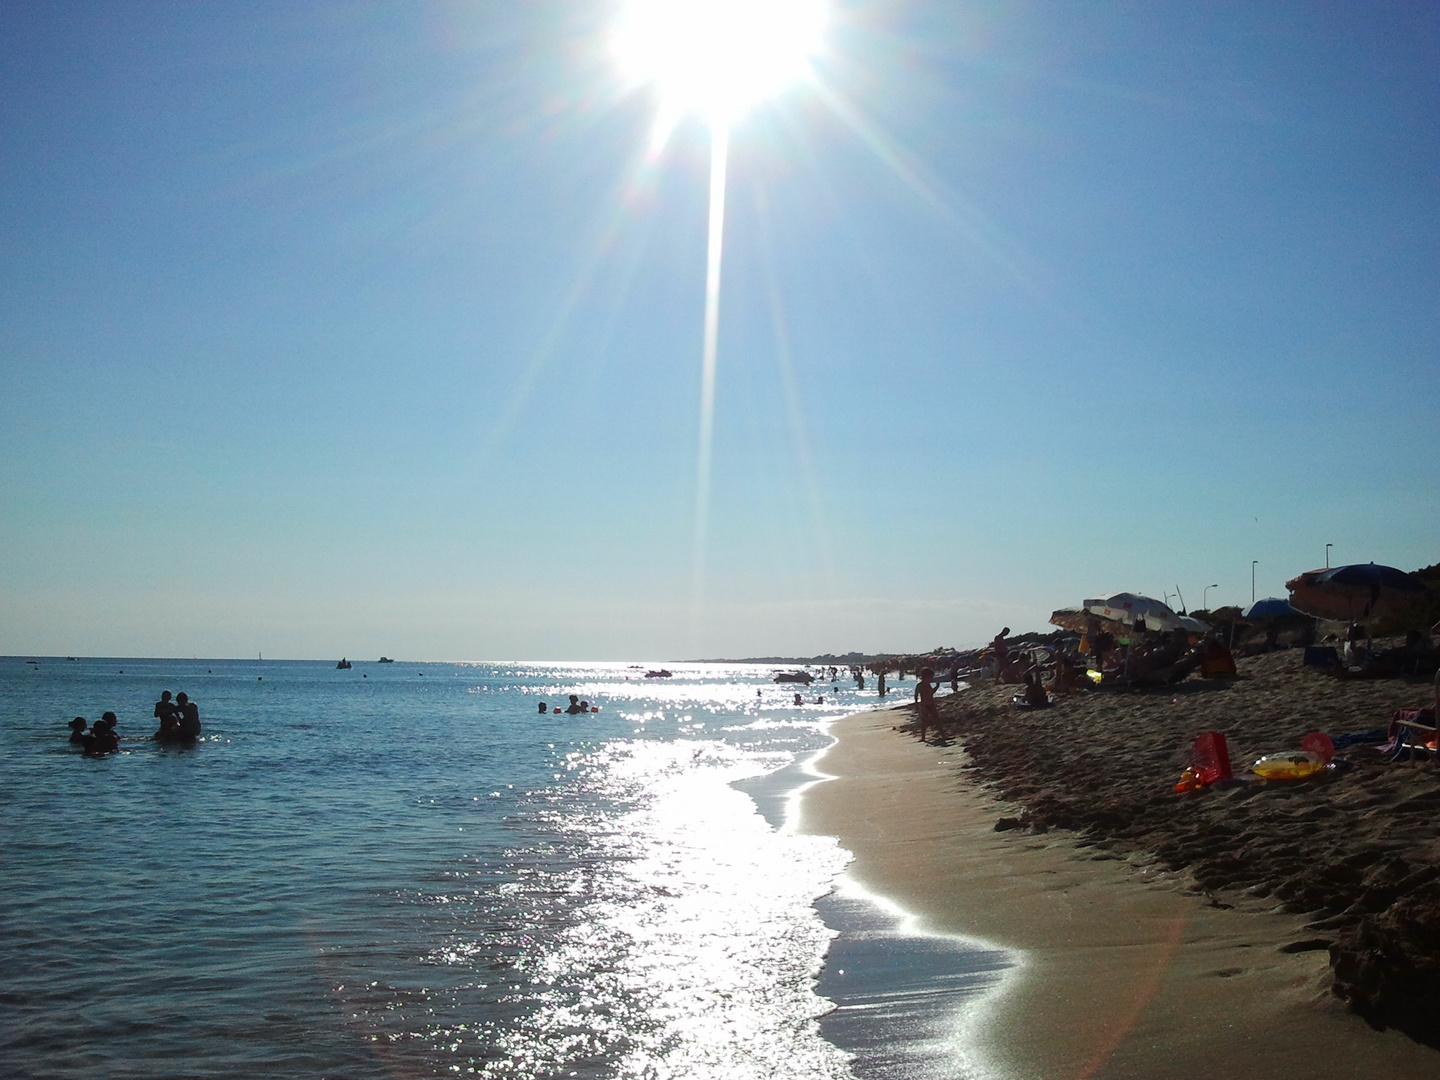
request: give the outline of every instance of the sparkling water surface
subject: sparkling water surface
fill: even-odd
[[[982,989],[995,960],[955,951],[919,992],[882,984],[878,996],[909,1003],[890,1035],[878,1014],[852,1039],[835,1019],[871,1007],[875,983],[854,1003],[820,997],[815,981],[839,920],[815,908],[849,857],[832,840],[775,829],[780,781],[826,743],[825,721],[876,701],[817,683],[826,705],[793,706],[794,686],[770,684],[770,667],[691,664],[663,681],[627,664],[359,664],[345,672],[326,662],[0,659],[0,715],[11,749],[0,761],[0,1058],[15,1077],[419,1077],[465,1075],[537,1077],[825,1077],[922,1075],[938,1056],[910,1054],[903,1070],[886,1067],[915,1026],[914,1000]],[[187,692],[200,705],[204,736],[194,749],[152,744],[152,704],[164,689]],[[67,743],[67,719],[117,711],[123,752],[87,760]],[[601,706],[597,715],[538,715],[537,701],[564,702],[571,692]],[[845,956],[877,936],[871,915]],[[947,1007],[943,999],[928,1014],[927,1040]]]

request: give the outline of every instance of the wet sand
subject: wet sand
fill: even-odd
[[[1171,790],[1195,732],[1248,725],[1230,744],[1237,767],[1259,752],[1287,749],[1312,727],[1352,730],[1373,725],[1383,697],[1417,698],[1413,687],[1345,684],[1346,725],[1316,724],[1303,700],[1307,691],[1333,706],[1337,687],[1301,682],[1322,677],[1290,670],[1298,652],[1242,661],[1242,681],[1155,695],[1089,693],[1053,709],[1027,714],[1008,709],[1009,688],[976,688],[945,703],[960,742],[922,745],[908,729],[909,711],[866,712],[836,723],[838,742],[817,764],[832,779],[809,789],[800,809],[803,830],[836,835],[857,856],[849,872],[857,881],[920,915],[927,928],[1017,950],[1021,959],[994,993],[961,1011],[956,1034],[968,1074],[1011,1078],[1114,1077],[1432,1078],[1440,1074],[1440,1053],[1394,1031],[1375,1031],[1333,994],[1328,946],[1345,934],[1343,925],[1320,929],[1306,893],[1255,883],[1220,886],[1213,859],[1265,858],[1234,820],[1228,839],[1213,834],[1215,814],[1225,819],[1269,796],[1286,810],[1298,799],[1313,801],[1267,825],[1259,811],[1241,811],[1259,833],[1279,832],[1303,864],[1330,865],[1339,836],[1358,833],[1337,809],[1310,817],[1325,800],[1405,802],[1440,786],[1430,769],[1370,764],[1309,791],[1238,790],[1177,797]],[[1367,834],[1387,831],[1381,812],[1350,843],[1373,867],[1397,856]],[[1078,776],[1102,771],[1107,762],[1137,805],[1125,808]],[[1208,839],[1209,856],[1183,855],[1188,829]],[[1254,717],[1266,708],[1279,713],[1267,722],[1287,730],[1287,742]],[[1169,836],[1179,847],[1166,860],[1153,853]],[[1380,899],[1358,871],[1356,896]]]

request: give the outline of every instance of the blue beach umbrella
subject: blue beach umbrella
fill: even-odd
[[[1286,598],[1268,597],[1255,602],[1243,612],[1242,617],[1247,620],[1259,620],[1290,616],[1300,616],[1304,614],[1294,608]]]

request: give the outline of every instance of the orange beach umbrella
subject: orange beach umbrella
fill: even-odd
[[[1429,590],[1423,581],[1415,575],[1387,566],[1371,563],[1308,571],[1286,582],[1291,604],[1301,612],[1317,617],[1364,623],[1384,616],[1402,614],[1428,595]]]

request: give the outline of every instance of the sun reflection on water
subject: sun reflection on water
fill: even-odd
[[[589,854],[546,865],[499,889],[513,900],[524,897],[533,933],[513,937],[514,967],[531,988],[509,998],[521,1021],[453,1042],[461,1059],[486,1044],[484,1056],[469,1058],[460,1070],[488,1076],[615,1075],[626,1077],[848,1077],[847,1055],[818,1037],[817,1019],[830,1005],[814,993],[813,982],[831,935],[810,906],[847,859],[832,839],[776,835],[730,782],[763,771],[753,756],[721,742],[617,740],[567,757],[568,799],[582,798],[593,808],[586,814],[554,807],[538,818]],[[441,964],[471,964],[495,951],[493,940],[450,941],[431,958]],[[459,1033],[447,1028],[428,1037],[442,1044]]]

